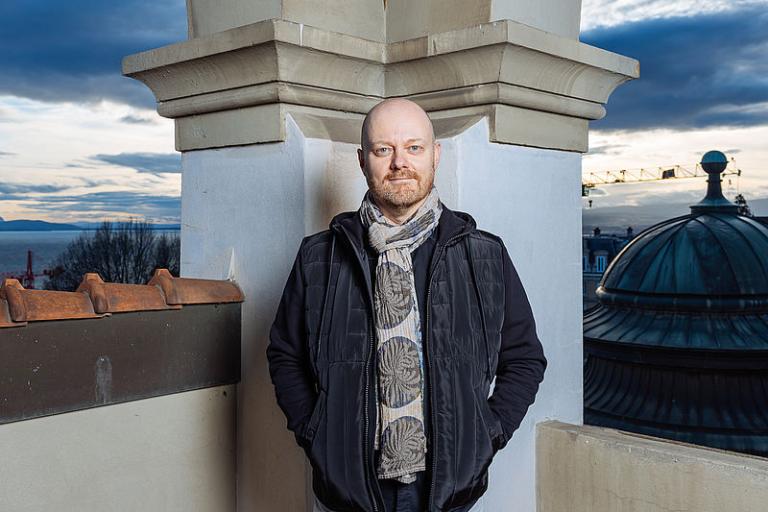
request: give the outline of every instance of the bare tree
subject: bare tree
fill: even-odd
[[[171,235],[164,233],[155,239],[154,256],[155,268],[167,268],[173,275],[178,276],[180,267],[180,239],[178,235]]]
[[[86,272],[97,272],[106,282],[134,283],[142,284],[147,282],[156,268],[168,268],[173,275],[179,276],[179,257],[180,243],[178,235],[156,234],[150,223],[131,220],[115,224],[108,221],[103,222],[92,236],[82,234],[70,243],[67,247],[56,259],[45,288],[53,290],[75,290]]]

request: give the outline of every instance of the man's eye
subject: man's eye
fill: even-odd
[[[391,148],[385,147],[382,147],[374,149],[374,153],[377,155],[384,155],[388,153],[390,149]]]
[[[421,146],[417,145],[412,145],[408,147],[410,151],[415,152],[419,151],[423,148]]]

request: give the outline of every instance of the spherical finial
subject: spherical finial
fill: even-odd
[[[726,155],[720,151],[714,150],[704,154],[701,161],[701,165],[705,172],[720,174],[726,169],[728,162]]]

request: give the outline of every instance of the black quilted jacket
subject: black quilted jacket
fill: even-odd
[[[428,282],[424,347],[430,408],[428,423],[429,512],[467,511],[487,489],[487,470],[495,453],[507,443],[534,400],[547,363],[536,334],[533,316],[524,290],[501,239],[477,229],[471,216],[443,207]],[[338,512],[385,512],[373,464],[373,436],[375,428],[375,346],[370,268],[365,247],[365,231],[356,211],[335,216],[328,230],[303,239],[271,330],[267,356],[278,403],[287,418],[287,425],[313,465],[313,490],[325,507]],[[487,399],[494,376],[494,393]]]

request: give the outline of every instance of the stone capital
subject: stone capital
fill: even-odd
[[[492,21],[391,42],[335,31],[283,19],[267,19],[126,57],[123,62],[123,73],[146,84],[156,96],[159,114],[176,120],[176,146],[181,151],[285,140],[285,115],[290,112],[307,136],[356,143],[364,114],[382,98],[407,97],[422,105],[435,122],[438,138],[453,135],[465,125],[462,120],[488,117],[492,142],[583,152],[587,150],[588,121],[603,118],[608,97],[617,86],[640,75],[638,61],[583,44],[577,40],[509,20]]]

